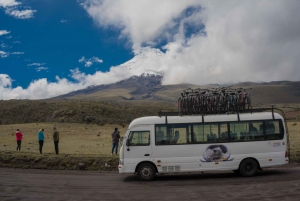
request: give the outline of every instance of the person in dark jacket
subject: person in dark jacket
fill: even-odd
[[[59,138],[59,133],[56,129],[56,127],[53,127],[53,137],[55,149],[56,154],[60,153],[59,152],[58,148]]]
[[[17,146],[18,147],[15,149],[20,151],[21,147],[21,143],[23,135],[21,131],[18,129],[17,130],[15,134],[16,136]]]
[[[119,128],[115,128],[114,132],[111,134],[112,138],[112,149],[111,154],[112,156],[115,148],[115,150],[116,156],[118,153],[118,147],[120,135],[118,129]]]
[[[42,150],[44,142],[44,129],[40,129],[39,133],[38,131],[38,136],[39,148],[40,154],[42,154]]]

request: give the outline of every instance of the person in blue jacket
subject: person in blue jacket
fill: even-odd
[[[41,155],[42,153],[42,149],[44,142],[44,129],[40,129],[40,130],[38,133],[39,149]]]

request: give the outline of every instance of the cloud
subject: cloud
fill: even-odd
[[[25,53],[23,52],[9,52],[1,51],[0,49],[0,57],[3,58],[9,57],[10,54],[15,55],[20,55]],[[2,48],[7,47],[3,44],[1,44],[1,46]]]
[[[87,0],[81,3],[81,4],[98,25],[104,27],[114,27],[121,30],[121,37],[127,38],[132,42],[134,51],[138,51],[142,44],[155,44],[156,39],[159,37],[163,37],[168,39],[173,36],[172,28],[178,25],[174,21],[183,11],[191,6],[198,5],[196,0],[176,1],[176,3],[172,0],[166,0],[162,1],[156,0],[132,1],[124,1],[120,0],[112,1],[107,0],[101,1]],[[171,34],[167,31],[171,31]]]
[[[82,58],[78,60],[78,62],[83,63],[85,63],[85,67],[91,67],[89,66],[93,65],[93,63],[103,63],[103,60],[99,59],[98,57],[94,57],[87,59],[83,56]]]
[[[5,13],[14,17],[18,19],[24,19],[33,18],[33,14],[38,11],[34,10],[29,10],[29,9],[18,11],[20,10],[8,9],[5,12]]]
[[[17,55],[24,54],[24,52],[12,52],[11,54]]]
[[[0,36],[3,35],[11,33],[9,32],[11,31],[4,30],[0,30]]]
[[[26,19],[35,17],[33,15],[33,14],[38,11],[34,10],[28,9],[23,10],[19,10],[21,3],[17,1],[13,0],[0,0],[0,7],[6,8],[5,9],[5,13],[8,15],[15,17],[17,19]]]
[[[68,20],[64,19],[63,19],[59,22],[64,23],[70,22]]]
[[[5,58],[9,56],[9,54],[10,53],[6,52],[0,50],[0,56],[1,58]]]
[[[132,49],[136,56],[140,54],[144,54],[144,65],[139,67],[139,71],[156,70],[165,70],[163,84],[175,84],[181,82],[186,82],[195,84],[226,83],[249,81],[300,80],[300,58],[297,54],[300,50],[300,16],[298,12],[300,5],[300,1],[284,1],[276,0],[271,3],[267,1],[202,1],[194,0],[175,2],[171,0],[167,1],[152,0],[144,1],[125,1],[119,0],[113,1],[105,0],[101,1],[87,0],[81,4],[98,26],[109,29],[113,27],[121,31],[120,37],[127,38],[132,44]],[[156,57],[152,55],[158,45],[164,54]],[[154,67],[153,63],[160,63]],[[164,40],[165,44],[161,45]]]
[[[8,75],[4,74],[0,74],[0,86],[3,87],[11,87],[11,83],[12,81],[10,77]]]
[[[87,74],[80,72],[78,68],[71,70],[71,74],[70,76],[74,79],[79,83],[80,83],[84,86],[96,85],[105,84],[109,84],[114,83],[127,78],[133,75],[131,71],[123,67],[111,67],[109,72],[104,72],[98,71],[93,74]],[[122,71],[123,69],[123,73]]]
[[[21,87],[12,88],[12,80],[8,75],[4,74],[0,74],[0,98],[5,100],[10,99],[41,99],[41,97],[47,98],[48,97],[52,97],[56,96],[60,94],[64,94],[73,90],[79,89],[85,86],[79,83],[73,83],[64,78],[60,79],[57,75],[56,80],[56,82],[50,82],[45,78],[44,78],[31,82],[29,86],[25,89]]]
[[[84,62],[86,60],[84,56],[80,59],[79,60],[78,62]]]
[[[26,65],[28,66],[42,66],[46,64],[47,63],[32,63],[30,64]]]
[[[1,45],[0,45],[3,49],[8,48],[8,45],[4,44],[6,43],[1,43]]]
[[[190,83],[200,85],[213,83],[226,84],[246,81],[263,82],[282,80],[289,80],[296,81],[300,80],[300,59],[299,55],[300,49],[300,1],[285,1],[275,0],[271,3],[265,0],[259,1],[209,1],[193,0],[179,1],[167,0],[163,1],[157,0],[129,1],[116,0],[112,1],[108,0],[97,1],[93,0],[80,1],[83,7],[99,27],[119,31],[121,40],[126,39],[131,45],[135,57],[121,65],[111,67],[108,72],[97,71],[92,74],[86,74],[76,69],[70,70],[70,77],[76,81],[72,82],[65,78],[57,77],[56,82],[48,82],[45,77],[31,82],[27,88],[18,87],[11,88],[13,80],[7,75],[0,74],[0,99],[23,98],[38,99],[47,98],[63,94],[92,85],[109,84],[137,75],[147,72],[152,73],[163,72],[164,76],[163,84]],[[98,61],[82,57],[79,61],[88,66]],[[38,62],[28,65],[43,67]],[[3,50],[0,55],[4,55]]]
[[[56,75],[56,82],[50,82],[45,78],[38,79],[31,82],[27,88],[18,87],[12,88],[12,84],[13,80],[9,76],[5,74],[0,74],[0,99],[8,100],[9,99],[43,99],[57,96],[59,95],[68,93],[72,91],[80,89],[85,88],[92,85],[105,84],[115,83],[116,82],[132,76],[131,71],[123,67],[111,67],[110,71],[105,73],[100,71],[96,72],[92,75],[83,73],[78,70],[79,69],[70,70],[71,74],[70,75],[76,82],[72,82],[65,78],[60,78]]]
[[[36,68],[36,71],[39,72],[43,70],[48,70],[48,68],[46,67],[40,67]]]
[[[4,8],[9,7],[16,6],[20,4],[22,4],[14,0],[0,0],[0,6]]]

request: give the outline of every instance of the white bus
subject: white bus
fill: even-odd
[[[262,113],[228,114],[219,115],[177,116],[155,116],[143,117],[136,119],[131,122],[125,135],[120,150],[119,173],[137,173],[139,180],[149,181],[154,179],[157,173],[170,173],[197,172],[221,170],[231,170],[244,176],[254,176],[259,169],[286,164],[289,162],[287,149],[288,145],[285,123],[282,116],[273,112],[260,112]]]

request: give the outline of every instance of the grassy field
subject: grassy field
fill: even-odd
[[[64,123],[58,123],[54,124],[50,123],[28,123],[26,124],[22,124],[0,125],[0,167],[21,168],[48,169],[67,169],[71,170],[84,168],[85,169],[99,171],[105,171],[118,170],[118,157],[115,155],[111,156],[111,149],[112,145],[111,134],[116,126],[120,129],[121,136],[125,134],[127,127],[123,127],[119,125],[109,125],[101,126],[94,124]],[[55,154],[52,136],[52,129],[55,124],[60,134],[59,151],[59,155]],[[43,156],[39,152],[39,145],[37,139],[37,133],[41,128],[45,128],[45,139],[43,149]],[[16,129],[20,129],[23,134],[23,138],[21,147],[21,151],[16,151],[16,146],[15,133]]]
[[[50,123],[30,123],[26,124],[22,124],[0,125],[0,151],[7,151],[12,152],[16,151],[16,144],[15,133],[16,129],[20,129],[23,134],[22,146],[21,147],[21,152],[26,153],[39,153],[39,144],[37,140],[37,134],[40,128],[45,128],[45,139],[43,149],[43,154],[51,154],[55,153],[54,149],[54,145],[52,137],[52,127],[55,125],[60,134],[59,151],[60,154],[79,154],[100,156],[106,156],[110,155],[112,143],[111,134],[116,126],[119,128],[121,135],[124,135],[126,130],[126,125],[124,128],[119,125],[109,125],[101,126],[94,124],[65,123],[58,123],[54,124]]]
[[[290,140],[290,161],[293,162],[300,162],[300,121],[292,121],[288,122],[289,142]]]
[[[117,156],[111,156],[111,134],[115,127],[119,128],[122,137],[124,135],[128,125],[123,128],[121,125],[107,125],[101,126],[97,125],[72,123],[57,123],[55,125],[60,133],[60,140],[59,145],[60,155],[55,155],[54,146],[52,138],[52,128],[55,124],[47,123],[29,123],[27,124],[22,124],[0,125],[0,167],[34,168],[41,169],[79,169],[79,165],[80,163],[85,165],[85,169],[94,170],[117,170],[118,160]],[[288,127],[290,143],[290,162],[295,163],[300,162],[300,121],[288,121]],[[39,147],[37,139],[37,133],[40,128],[45,128],[45,140],[43,150],[43,155],[39,155]],[[22,147],[20,152],[16,152],[16,146],[15,133],[16,129],[20,129],[23,133]]]

